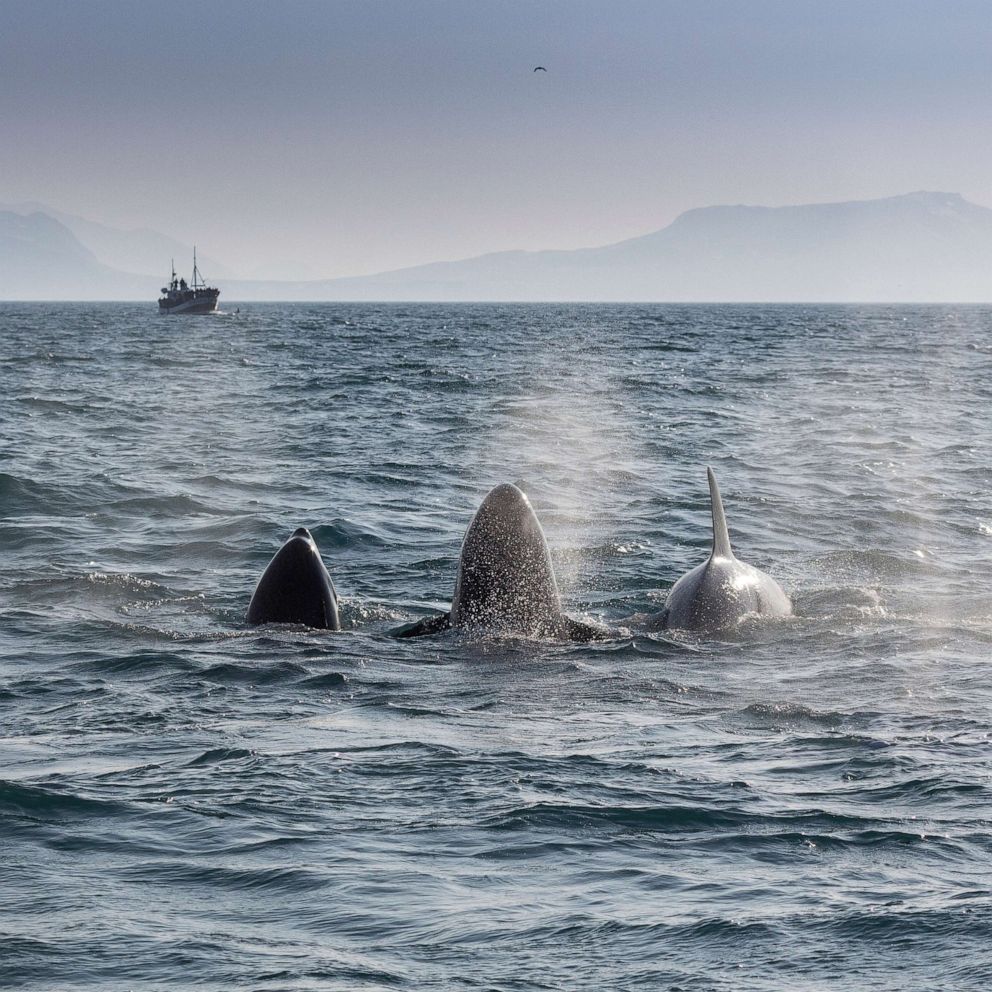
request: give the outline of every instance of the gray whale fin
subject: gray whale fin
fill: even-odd
[[[429,617],[409,623],[391,631],[392,636],[400,638],[410,638],[434,635],[452,629],[450,612]],[[609,638],[609,632],[602,628],[576,620],[563,614],[562,619],[562,633],[565,640],[582,643]]]
[[[406,624],[391,632],[393,636],[400,638],[410,638],[422,636],[427,636],[443,632],[451,628],[450,611],[443,614],[439,614]]]
[[[715,475],[711,468],[707,467],[707,475],[711,499],[712,524],[713,530],[711,557],[719,557],[734,558],[721,497]]]
[[[605,629],[573,619],[567,615],[563,615],[562,619],[564,629],[565,639],[572,642],[585,643],[593,641],[609,639],[610,633]]]

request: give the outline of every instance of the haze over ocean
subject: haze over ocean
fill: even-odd
[[[664,228],[685,210],[719,204],[787,205],[872,199],[923,190],[958,192],[971,202],[992,207],[992,130],[987,125],[992,76],[992,25],[985,0],[747,0],[567,0],[375,0],[283,0],[278,5],[226,0],[119,0],[74,4],[53,0],[4,0],[0,52],[5,84],[0,90],[0,204],[32,201],[120,228],[151,228],[198,247],[244,279],[310,279],[353,276],[502,250],[569,249],[603,245]]]
[[[148,304],[0,304],[0,985],[18,989],[385,989],[980,990],[992,983],[989,690],[992,383],[991,307],[259,304],[205,318],[159,318]],[[567,609],[612,628],[609,640],[583,645],[445,636],[401,642],[388,632],[450,603],[460,539],[485,491],[506,480],[527,491],[551,543]],[[646,633],[627,618],[659,609],[670,584],[705,557],[710,539],[705,465],[717,471],[736,552],[776,577],[795,597],[796,618],[706,640]],[[310,527],[343,598],[344,632],[245,627],[243,616],[256,579],[280,543],[300,524]]]

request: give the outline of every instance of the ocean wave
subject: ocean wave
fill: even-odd
[[[185,763],[184,767],[189,768],[218,764],[223,762],[238,761],[245,759],[253,759],[256,755],[255,751],[243,748],[215,748],[204,752]]]
[[[338,689],[348,684],[350,680],[347,675],[337,672],[329,672],[318,675],[312,675],[299,681],[298,685],[309,690]]]
[[[697,830],[715,830],[739,824],[744,816],[741,812],[681,805],[630,807],[611,807],[537,802],[529,805],[513,808],[487,818],[484,822],[485,827],[498,830],[545,829],[573,830],[586,826],[598,825],[637,832],[679,832]]]
[[[124,882],[139,881],[146,885],[167,886],[179,886],[195,890],[201,888],[251,892],[296,893],[312,892],[329,887],[334,879],[329,873],[295,866],[286,866],[250,868],[216,866],[199,862],[156,861],[116,868],[114,874]]]
[[[268,665],[253,666],[229,663],[222,663],[210,665],[199,672],[200,677],[211,681],[229,684],[269,685],[295,681],[310,674],[306,668],[296,663],[284,661]]]
[[[138,603],[145,604],[184,599],[172,590],[150,578],[130,572],[91,571],[69,574],[56,567],[50,566],[42,571],[22,576],[9,590],[10,601],[20,604],[72,606],[79,609],[109,607],[113,608]]]
[[[0,811],[6,821],[15,816],[34,821],[54,822],[65,819],[113,816],[130,811],[126,804],[114,800],[98,799],[70,792],[64,792],[51,788],[0,779]]]
[[[988,416],[987,308],[394,305],[252,305],[236,318],[164,320],[139,305],[1,306],[13,390],[0,391],[0,711],[4,980],[34,988],[353,988],[777,989],[984,988],[989,964],[989,657],[992,600],[985,590],[992,511],[980,442]],[[612,625],[608,639],[588,644],[457,636],[395,640],[391,627],[450,604],[462,535],[483,493],[504,479],[523,482],[547,532],[565,601]],[[736,551],[790,588],[798,615],[786,624],[750,624],[731,637],[677,637],[649,626],[673,580],[704,558],[711,540],[704,465],[718,470]],[[341,591],[345,633],[244,623],[246,604],[264,566],[297,525],[310,526]]]
[[[47,484],[0,471],[0,493],[5,517],[14,517],[24,515],[35,516],[46,513],[60,513],[72,505],[72,496],[55,483]]]
[[[109,656],[101,655],[76,661],[72,667],[76,672],[87,672],[103,674],[132,674],[138,676],[159,676],[165,673],[180,673],[195,670],[195,663],[183,654],[144,649],[130,654]]]
[[[812,724],[823,727],[838,728],[853,721],[864,722],[866,716],[861,714],[850,714],[834,711],[821,711],[804,704],[789,702],[774,702],[770,703],[752,703],[741,710],[739,715],[762,726],[770,725],[778,729],[785,727],[794,727],[801,724]]]

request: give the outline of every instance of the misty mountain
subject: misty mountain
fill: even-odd
[[[221,304],[248,300],[505,301],[580,301],[893,302],[992,301],[992,211],[950,193],[919,192],[884,199],[785,207],[721,206],[689,210],[663,230],[603,247],[568,251],[508,251],[457,261],[439,262],[367,276],[317,281],[269,282],[219,279],[211,268],[207,274],[221,286]],[[145,277],[117,269],[65,224],[42,212],[23,214],[0,211],[0,299],[139,299],[153,302],[164,282],[160,263]],[[179,268],[188,276],[188,262]]]
[[[109,226],[72,214],[53,209],[41,203],[29,202],[16,204],[0,205],[0,210],[20,214],[42,213],[58,221],[66,228],[103,264],[123,272],[144,275],[158,272],[156,279],[164,281],[169,274],[170,260],[175,259],[178,269],[188,274],[191,264],[193,246],[156,231],[148,229],[121,229]],[[211,279],[229,278],[234,274],[216,260],[198,252],[199,269],[208,273]]]
[[[6,211],[0,213],[0,299],[111,299],[133,296],[138,288],[135,278],[104,265],[62,223],[39,211],[25,215]]]
[[[689,210],[663,230],[604,247],[571,251],[503,252],[455,262],[440,262],[361,278],[341,279],[310,285],[311,299],[400,300],[751,301],[984,301],[992,299],[992,210],[967,202],[959,194],[920,192],[878,200],[785,207],[721,206]]]

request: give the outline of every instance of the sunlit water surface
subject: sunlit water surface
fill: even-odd
[[[890,990],[987,989],[992,981],[992,726],[992,309],[952,307],[257,305],[205,318],[160,318],[149,305],[0,305],[0,985],[29,989],[471,989]],[[450,603],[460,539],[485,491],[503,480],[522,486],[544,524],[569,612],[612,628],[609,640],[579,645],[444,636],[401,642],[389,631]],[[798,616],[713,641],[652,633],[628,618],[658,611],[672,582],[705,557],[710,538],[705,466],[717,471],[738,556],[771,573],[793,594]],[[343,597],[343,633],[243,624],[256,578],[282,541],[300,524],[310,527]]]

